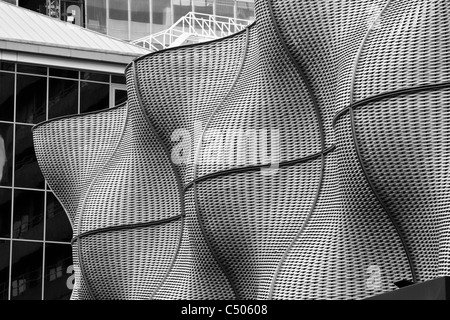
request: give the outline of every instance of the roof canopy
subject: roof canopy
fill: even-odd
[[[42,54],[49,55],[56,55],[60,57],[65,57],[121,63],[128,63],[134,58],[150,52],[145,49],[121,40],[86,29],[70,23],[65,22],[1,1],[0,2],[0,50],[7,50]]]

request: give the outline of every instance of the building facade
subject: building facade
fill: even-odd
[[[254,0],[248,0],[74,0],[3,0],[28,9],[59,18],[101,33],[125,40],[132,41],[166,29],[172,25],[189,12],[213,15],[225,18],[231,18],[247,20],[254,20]]]
[[[2,22],[0,28],[0,299],[69,299],[73,285],[72,250],[70,243],[72,236],[72,228],[61,205],[45,182],[37,164],[32,137],[32,127],[39,122],[66,115],[90,112],[114,106],[126,100],[124,69],[129,62],[148,51],[133,45],[14,6],[0,1],[0,15]],[[44,30],[52,30],[52,35],[45,34]]]

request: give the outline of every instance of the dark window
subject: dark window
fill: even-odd
[[[12,191],[9,189],[0,188],[0,237],[10,237],[11,223],[11,201]],[[4,257],[1,255],[0,253],[0,257]]]
[[[82,80],[94,81],[103,82],[108,82],[109,84],[109,74],[100,73],[86,72],[82,72],[81,77]]]
[[[53,241],[70,242],[72,235],[72,229],[66,213],[61,205],[52,192],[47,192],[47,199],[46,214],[47,218],[46,229],[46,240]]]
[[[6,300],[8,299],[9,277],[9,272],[10,250],[10,241],[6,240],[0,240],[0,257],[2,257],[0,260],[0,300]]]
[[[79,72],[74,70],[50,68],[49,70],[49,74],[50,76],[61,77],[67,78],[78,79]]]
[[[49,119],[65,115],[76,114],[78,113],[78,81],[66,80],[53,78],[49,78],[49,88],[48,115]]]
[[[44,187],[44,179],[37,163],[33,142],[31,126],[25,125],[16,125],[15,157],[15,186],[18,187],[36,188],[43,189]]]
[[[80,109],[81,113],[94,111],[109,108],[109,92],[110,86],[105,84],[92,83],[86,82],[81,82],[80,89]]]
[[[121,104],[125,102],[126,102],[127,98],[127,91],[125,90],[116,89],[114,93],[115,99],[114,101],[116,106]]]
[[[2,61],[0,61],[0,70],[2,70],[14,72],[15,70],[15,65],[14,63],[10,63]]]
[[[40,66],[30,65],[17,64],[17,72],[28,73],[40,75],[47,75],[47,68],[45,67]]]
[[[11,124],[0,123],[0,185],[5,186],[12,186],[12,170],[13,136],[13,125]]]
[[[40,300],[42,297],[42,269],[43,247],[42,243],[28,242],[13,241],[12,251],[11,290],[11,299],[16,300],[16,299],[27,300]]]
[[[0,120],[9,121],[14,121],[14,97],[15,75],[13,74],[0,72]]]
[[[14,194],[13,238],[26,239],[43,240],[44,207],[44,192],[38,191],[23,190],[15,189]]]
[[[125,84],[126,84],[126,77],[121,75],[121,76],[116,75],[112,75],[111,78],[112,83]]]
[[[45,251],[45,267],[44,290],[44,299],[49,300],[69,300],[73,288],[74,280],[72,258],[72,249],[70,245],[58,244],[46,244]]]
[[[46,114],[46,96],[47,78],[34,76],[22,75],[17,75],[16,110],[16,121],[26,123],[31,123],[35,124],[45,120]]]

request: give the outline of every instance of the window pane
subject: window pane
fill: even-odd
[[[164,0],[153,0],[152,3],[152,21],[153,25],[156,25],[156,27],[152,29],[152,33],[158,32],[164,29],[167,27],[172,24],[170,15],[171,11],[171,6],[170,1]]]
[[[14,121],[14,95],[15,75],[10,73],[6,73],[0,72],[0,120],[9,121]]]
[[[123,75],[120,76],[112,75],[111,80],[112,83],[125,84],[126,84],[126,77]]]
[[[48,114],[49,119],[65,115],[76,114],[78,113],[78,81],[67,80],[51,78],[49,80],[49,100],[48,105],[49,109]]]
[[[23,75],[17,75],[17,91],[16,96],[17,110],[16,121],[26,123],[33,123],[35,124],[45,120],[46,112],[46,97],[47,77],[42,77]]]
[[[106,34],[106,0],[86,0],[87,23],[86,26],[89,29]]]
[[[174,19],[174,23],[179,19],[188,13],[188,12],[192,11],[192,5],[191,0],[173,0]]]
[[[196,13],[211,14],[212,16],[213,12],[213,6],[214,8],[213,0],[193,0],[194,4],[194,10]]]
[[[149,0],[133,0],[130,2],[131,10],[131,40],[135,40],[150,35],[150,4]]]
[[[250,2],[242,1],[237,1],[237,17],[235,18],[249,20],[253,20],[255,19],[254,14],[254,3]]]
[[[47,75],[47,68],[45,67],[40,66],[30,65],[17,64],[17,72],[28,73],[40,75]]]
[[[0,300],[6,300],[8,299],[9,277],[9,272],[10,250],[10,241],[4,240],[0,240],[0,257],[2,257],[0,260]]]
[[[44,187],[44,179],[37,163],[33,142],[32,135],[31,126],[23,125],[16,125],[15,159],[15,187],[23,187],[43,189]]]
[[[129,40],[128,27],[128,0],[109,0],[109,12],[108,31],[108,35],[119,38],[120,39]]]
[[[25,300],[40,300],[42,297],[42,266],[43,248],[42,243],[26,242],[13,241],[12,260],[11,295],[11,299],[16,300],[16,299]]]
[[[72,249],[70,245],[58,244],[46,244],[45,251],[45,267],[44,290],[44,300],[69,300],[72,291],[74,278],[72,260]]]
[[[13,124],[8,124],[0,123],[0,185],[5,186],[12,186],[12,164],[13,142]]]
[[[114,105],[116,106],[121,104],[125,102],[126,102],[127,98],[127,92],[126,90],[116,89],[114,92]]]
[[[224,0],[216,0],[216,15],[221,16],[230,17],[234,17],[234,1]]]
[[[2,61],[0,61],[0,70],[2,70],[14,72],[15,70],[15,65],[14,63],[10,63]]]
[[[102,84],[85,82],[81,82],[80,91],[80,107],[81,113],[94,111],[109,108],[109,92],[110,86],[106,84]]]
[[[49,70],[49,74],[50,76],[61,77],[67,78],[78,79],[78,76],[79,72],[74,70],[50,68]]]
[[[43,240],[44,204],[44,192],[14,189],[14,194],[13,238],[26,239]]]
[[[70,242],[72,238],[72,229],[66,213],[61,205],[52,192],[47,192],[47,201],[46,214],[47,218],[46,229],[46,240],[53,241]]]
[[[0,237],[7,238],[11,237],[10,236],[11,224],[11,200],[12,192],[10,189],[6,189],[0,188]],[[0,257],[2,257],[1,254]]]
[[[84,80],[95,81],[104,82],[108,82],[109,84],[109,74],[103,73],[86,72],[82,72],[81,75],[81,79]]]

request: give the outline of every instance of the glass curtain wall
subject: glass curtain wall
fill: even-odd
[[[0,300],[17,299],[69,299],[73,285],[73,273],[71,245],[72,229],[63,208],[46,184],[38,166],[34,149],[31,128],[36,124],[47,119],[103,109],[113,105],[112,101],[127,98],[115,96],[124,94],[125,76],[33,65],[17,64],[0,60]]]
[[[250,20],[254,20],[254,4],[253,0],[242,0],[238,1],[232,0],[85,0],[86,10],[86,27],[92,30],[125,40],[135,40],[158,32],[167,29],[179,19],[189,12],[194,12]]]

